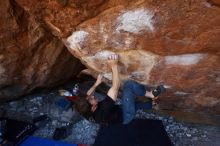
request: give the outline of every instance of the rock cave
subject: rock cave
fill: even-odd
[[[0,18],[0,119],[4,117],[20,121],[32,123],[36,117],[45,118],[32,135],[36,137],[52,139],[56,128],[61,127],[70,127],[71,131],[66,137],[58,140],[66,143],[90,146],[94,144],[100,125],[91,120],[83,118],[74,108],[66,109],[60,108],[56,101],[74,94],[72,89],[82,80],[89,80],[94,81],[101,72],[105,81],[100,89],[100,93],[112,84],[112,74],[107,64],[109,55],[118,54],[119,58],[118,63],[121,85],[129,79],[152,88],[162,84],[166,89],[166,93],[160,94],[156,107],[151,111],[138,110],[134,118],[139,119],[153,119],[162,121],[168,136],[174,146],[217,146],[220,142],[220,36],[220,0],[30,0],[5,0],[0,2],[0,10],[2,14]],[[2,137],[0,128],[0,140],[4,141]],[[5,146],[1,142],[0,146]]]

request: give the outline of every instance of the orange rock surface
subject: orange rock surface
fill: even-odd
[[[50,31],[44,28],[44,27],[36,18],[17,3],[13,1],[6,0],[0,2],[0,10],[1,14],[0,21],[0,101],[7,99],[8,100],[13,99],[17,97],[28,93],[34,89],[42,87],[49,87],[57,85],[64,82],[71,77],[75,75],[82,69],[82,65],[80,66],[78,59],[74,58],[67,50],[60,39],[52,35]]]
[[[24,40],[16,46],[25,45],[29,45],[26,50],[20,52],[34,52],[38,57],[40,53],[33,51],[32,45],[24,41],[29,36],[33,45],[43,30],[49,33],[42,33],[47,36],[51,32],[50,39],[41,38],[38,44],[47,43],[53,46],[56,41],[61,45],[65,44],[69,51],[94,73],[102,72],[107,79],[111,80],[111,74],[106,64],[106,59],[109,54],[116,53],[120,55],[120,73],[123,81],[128,79],[132,79],[152,87],[163,83],[168,91],[159,98],[159,108],[164,109],[168,109],[209,112],[220,114],[220,53],[220,4],[219,0],[187,0],[183,1],[169,0],[65,0],[32,0],[31,2],[27,0],[15,0],[16,4],[23,9],[25,13],[20,12],[16,12],[16,16],[28,15],[29,23],[15,23],[23,17],[11,17],[10,11],[6,10],[8,16],[4,16],[3,20],[10,18],[6,25],[1,26],[1,37],[7,45],[4,47],[8,52],[12,46],[8,38],[12,37],[14,33],[19,35],[18,40]],[[30,27],[32,23],[41,24],[37,34],[34,26]],[[31,64],[29,68],[33,68],[37,65],[28,59]],[[28,32],[22,31],[21,26],[30,29]],[[7,36],[2,32],[10,30],[11,34]],[[22,61],[26,56],[18,56]],[[13,75],[17,69],[13,69]],[[8,81],[4,81],[1,83],[8,83]],[[67,52],[65,56],[70,56]],[[2,72],[0,75],[6,75]],[[30,78],[30,81],[34,80]]]
[[[163,83],[167,89],[167,93],[161,96],[159,107],[162,109],[173,109],[203,111],[208,111],[220,114],[220,81],[220,14],[220,8],[206,1],[170,1],[140,1],[131,3],[128,5],[119,5],[104,11],[97,16],[84,22],[77,26],[70,36],[63,40],[66,45],[72,54],[81,60],[89,69],[104,73],[105,77],[111,80],[111,74],[106,65],[107,56],[112,53],[117,53],[120,57],[120,72],[123,80],[129,79],[133,79],[146,85],[155,86]]]

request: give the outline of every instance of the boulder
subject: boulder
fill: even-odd
[[[210,112],[220,115],[220,92],[217,91],[220,89],[220,40],[220,8],[211,2],[203,0],[191,2],[190,0],[186,1],[177,1],[163,0],[159,1],[143,0],[141,1],[135,1],[128,4],[118,5],[105,10],[97,16],[84,22],[77,26],[70,36],[63,39],[63,41],[73,55],[80,59],[83,64],[89,68],[91,72],[104,73],[104,77],[111,80],[111,73],[106,64],[107,57],[111,54],[118,53],[120,58],[119,63],[119,67],[122,80],[132,79],[144,84],[151,86],[156,86],[160,84],[164,84],[168,91],[160,97],[159,108],[164,109],[173,110],[171,109]]]
[[[9,70],[10,61],[5,65],[0,67],[1,82],[4,83],[2,87],[7,87],[7,85],[14,85],[12,89],[20,89],[17,83],[26,83],[27,78],[29,82],[29,87],[36,83],[39,85],[48,81],[49,77],[43,75],[45,71],[50,71],[42,67],[42,54],[46,51],[45,46],[61,51],[58,46],[62,46],[65,53],[71,58],[63,46],[62,43],[67,47],[69,51],[85,65],[91,71],[86,71],[95,77],[99,73],[103,73],[106,79],[111,80],[111,73],[109,69],[106,65],[106,61],[109,54],[116,53],[120,55],[119,66],[122,81],[132,79],[149,86],[156,86],[163,83],[167,89],[166,93],[160,96],[159,103],[160,109],[208,112],[216,114],[220,114],[220,94],[218,91],[220,88],[220,67],[219,63],[220,59],[220,14],[219,0],[200,0],[196,1],[188,0],[181,1],[171,0],[66,0],[32,0],[31,3],[27,0],[16,0],[9,2],[14,2],[13,9],[16,5],[16,14],[10,7],[6,10],[8,1],[4,2],[4,8],[0,10],[8,14],[0,19],[7,20],[7,25],[1,25],[1,40],[5,40],[1,44],[8,54],[13,55],[9,58],[18,64],[14,70]],[[14,74],[21,65],[23,72],[16,75],[22,79],[18,82],[14,79],[9,82],[8,74]],[[64,66],[62,62],[59,67],[54,65],[53,70],[60,70],[60,66],[65,68],[69,65]],[[37,57],[30,54],[39,54],[41,60]],[[60,44],[54,48],[54,42]],[[63,73],[67,71],[65,69],[61,69]],[[50,64],[51,58],[46,61]],[[25,72],[31,72],[30,75]],[[18,57],[15,53],[19,53]]]
[[[78,73],[83,67],[78,59],[74,58],[67,50],[60,39],[52,35],[50,31],[44,28],[39,21],[35,17],[14,1],[5,0],[5,1],[0,2],[0,10],[1,14],[5,14],[0,17],[0,100],[8,100],[13,99],[20,96],[28,93],[34,89],[42,87],[42,88],[51,87],[57,85],[66,81]]]

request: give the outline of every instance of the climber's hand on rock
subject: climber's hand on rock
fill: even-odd
[[[101,74],[99,74],[95,83],[96,85],[97,86],[102,83],[102,81],[103,75]]]
[[[118,62],[118,60],[119,56],[117,54],[113,54],[109,56],[108,59],[108,64],[110,67],[117,66]]]

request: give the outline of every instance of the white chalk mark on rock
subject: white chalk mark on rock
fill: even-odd
[[[89,34],[88,32],[82,31],[75,31],[77,32],[73,32],[72,35],[67,38],[67,42],[70,48],[77,48],[78,46],[79,45],[83,43],[85,39]]]
[[[110,73],[104,73],[103,75],[106,79],[111,80],[112,80],[112,74]]]
[[[187,95],[190,94],[185,92],[179,91],[177,91],[173,94],[178,95],[180,95],[185,96],[183,95]]]
[[[147,30],[154,31],[153,20],[154,13],[146,9],[143,8],[132,11],[129,11],[120,16],[117,20],[117,21],[119,24],[116,30],[118,33],[121,29],[122,30],[134,33],[139,33],[139,31],[143,30]]]
[[[164,87],[167,89],[171,89],[172,87],[169,85],[165,85],[164,83]]]
[[[185,65],[192,65],[196,64],[206,56],[205,54],[201,54],[197,53],[199,54],[188,54],[182,55],[170,56],[166,56],[165,58],[166,64],[170,64]]]
[[[98,52],[93,56],[98,59],[107,60],[109,56],[115,54],[114,52],[106,50],[105,50]]]

